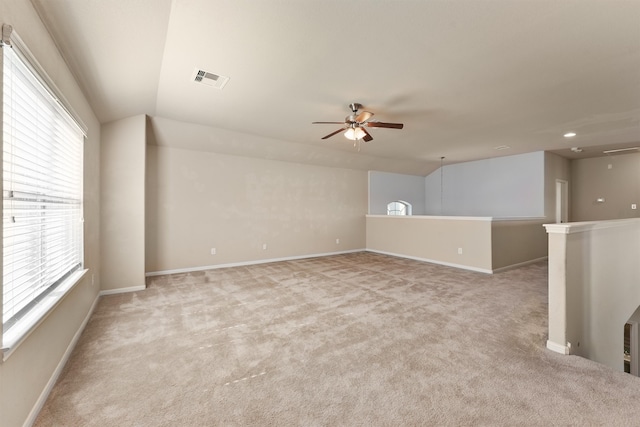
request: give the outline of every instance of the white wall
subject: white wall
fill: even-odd
[[[2,23],[11,25],[88,128],[88,133],[84,148],[84,230],[85,266],[89,271],[82,280],[26,339],[0,365],[0,425],[5,426],[20,426],[32,422],[63,364],[96,300],[100,282],[100,232],[99,221],[100,125],[73,76],[29,1],[19,0],[0,1],[0,14]]]
[[[102,291],[109,292],[145,288],[145,167],[146,137],[146,116],[139,115],[102,125],[101,144],[101,220]]]
[[[548,347],[558,352],[576,354],[604,364],[618,370],[623,370],[623,327],[640,305],[640,219],[623,219],[623,220],[546,225],[549,236],[549,336]]]
[[[365,216],[367,209],[367,173],[363,171],[309,165],[149,145],[147,167],[146,272],[153,272],[200,268],[210,266],[365,249]],[[216,248],[216,255],[211,255],[211,248]]]
[[[388,203],[399,200],[412,204],[412,215],[423,215],[425,212],[425,180],[423,176],[408,175],[374,171],[369,171],[369,214],[376,215],[386,215]]]
[[[477,161],[447,165],[427,176],[425,185],[426,199],[425,214],[430,215],[446,215],[512,217],[541,217],[545,215],[545,152],[537,152],[525,154],[494,158]],[[441,207],[440,201],[442,197],[443,202]]]

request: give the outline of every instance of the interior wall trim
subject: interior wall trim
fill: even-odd
[[[599,230],[618,227],[622,227],[635,224],[640,223],[640,218],[627,218],[623,219],[581,222],[550,224],[543,224],[548,234],[554,233],[559,234],[569,234],[585,232],[589,232],[595,230]]]
[[[102,290],[100,291],[99,296],[111,295],[116,294],[132,292],[142,291],[146,289],[146,286],[142,285],[140,286],[135,286],[131,287],[121,288]]]
[[[23,425],[25,427],[29,427],[34,424],[38,416],[48,397],[60,376],[88,322],[93,314],[99,300],[100,296],[96,295],[91,307],[69,344],[66,350],[52,374],[49,380],[36,401]]]
[[[550,350],[560,354],[569,355],[570,353],[570,349],[569,347],[565,345],[561,345],[551,341],[547,340],[546,347]]]
[[[472,271],[490,274],[492,274],[493,270],[476,267],[460,264],[451,263],[447,262],[412,256],[377,250],[367,249],[368,252],[378,253],[380,254],[392,256],[409,259],[441,265]]]
[[[367,251],[363,248],[361,249],[357,249],[342,251],[294,256],[288,257],[274,258],[241,262],[194,267],[177,269],[166,270],[149,272],[145,273],[145,277],[149,277],[181,273],[185,273],[215,269],[253,265],[277,262],[303,259],[329,256],[352,253]]]
[[[524,266],[538,262],[546,260],[548,260],[548,256],[543,256],[545,257],[542,257],[525,261],[519,263],[513,264],[498,268],[492,270],[492,273],[496,273],[516,268]]]

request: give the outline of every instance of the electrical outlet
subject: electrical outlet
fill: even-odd
[[[336,244],[340,244],[340,239],[338,238],[336,238]]]
[[[631,209],[633,210],[637,209],[637,204],[633,203],[632,205],[631,203]]]
[[[211,249],[210,251],[211,255],[216,255],[216,248],[211,248]]]
[[[458,251],[457,251],[460,256],[463,252],[463,249],[462,248],[458,248]]]
[[[267,250],[267,245],[265,242],[262,247],[263,250]]]

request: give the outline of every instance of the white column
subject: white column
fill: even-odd
[[[548,293],[549,306],[548,313],[548,323],[549,334],[547,342],[547,348],[553,351],[563,354],[570,354],[570,345],[567,341],[567,264],[566,243],[568,230],[566,226],[558,224],[545,224],[548,235],[548,258],[549,262]]]

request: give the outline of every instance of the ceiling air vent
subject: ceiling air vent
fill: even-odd
[[[229,80],[229,77],[219,75],[196,68],[192,77],[192,80],[197,83],[212,87],[221,90],[226,84]]]

